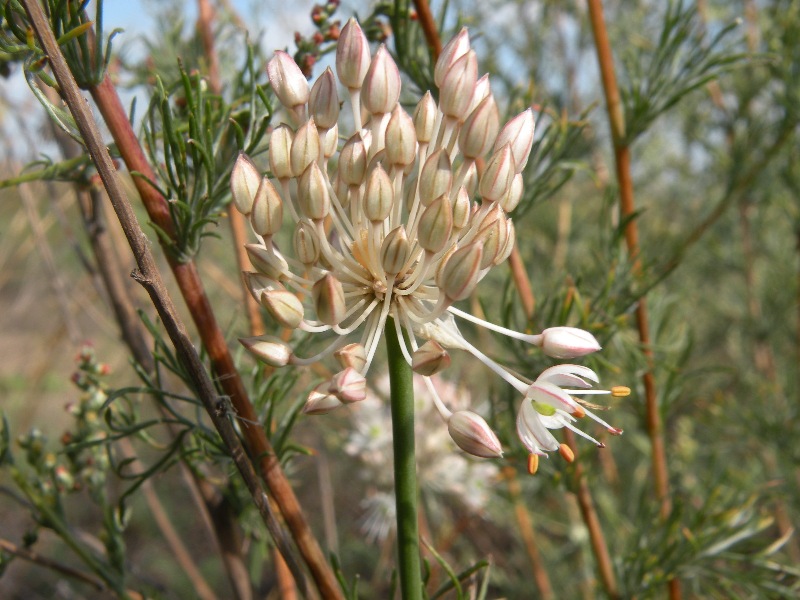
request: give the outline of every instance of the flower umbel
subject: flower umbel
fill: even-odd
[[[255,272],[244,274],[250,291],[280,326],[322,335],[330,340],[318,355],[302,359],[287,344],[269,336],[241,340],[248,352],[274,366],[308,364],[333,354],[342,369],[311,393],[305,412],[316,415],[364,398],[365,382],[385,326],[396,328],[405,360],[424,378],[439,413],[459,447],[480,457],[501,455],[498,440],[478,414],[467,411],[452,413],[437,395],[429,377],[450,365],[448,349],[465,349],[526,395],[517,424],[522,441],[532,454],[559,449],[548,429],[571,426],[575,418],[588,414],[614,432],[618,432],[581,407],[560,384],[582,389],[598,379],[590,369],[569,365],[546,370],[535,382],[521,380],[471,345],[457,329],[456,316],[536,346],[555,358],[576,358],[601,348],[591,333],[561,326],[530,336],[488,323],[456,308],[453,303],[468,297],[492,267],[505,261],[515,245],[515,229],[508,214],[519,204],[523,189],[522,171],[532,150],[534,114],[528,109],[500,128],[499,115],[487,77],[478,79],[477,59],[465,29],[445,47],[434,71],[441,104],[426,92],[411,116],[400,106],[401,82],[398,68],[384,45],[372,56],[357,21],[351,20],[342,30],[336,62],[339,83],[346,89],[355,132],[340,146],[339,100],[334,73],[329,69],[310,87],[289,55],[278,51],[267,67],[270,83],[296,126],[280,125],[271,133],[269,155],[271,177],[260,177],[251,160],[242,154],[232,172],[231,189],[235,208],[249,217],[258,242],[247,247]],[[279,247],[274,239],[287,213],[293,224],[293,244]],[[480,174],[477,162],[486,161]]]

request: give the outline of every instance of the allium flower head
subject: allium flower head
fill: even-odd
[[[522,173],[533,145],[534,119],[530,108],[502,126],[487,76],[479,79],[477,61],[465,29],[446,46],[434,70],[440,105],[426,92],[410,116],[400,104],[401,82],[399,70],[384,45],[372,55],[357,21],[351,20],[341,32],[336,57],[338,84],[330,68],[310,87],[288,54],[278,51],[267,67],[271,85],[294,125],[282,124],[271,133],[269,153],[270,176],[262,176],[244,154],[233,169],[231,184],[234,206],[249,218],[259,243],[246,246],[255,272],[244,274],[251,293],[281,327],[323,335],[331,340],[320,354],[305,359],[295,355],[290,344],[269,336],[241,340],[247,350],[272,366],[304,365],[333,354],[342,369],[312,392],[305,412],[317,415],[365,398],[365,381],[385,326],[396,327],[406,361],[426,379],[438,411],[459,447],[478,456],[500,456],[500,444],[483,419],[470,411],[452,414],[430,384],[429,377],[450,365],[448,349],[465,349],[525,394],[522,440],[532,453],[555,449],[546,428],[568,426],[576,411],[557,406],[557,419],[534,409],[531,399],[542,404],[538,383],[519,379],[471,345],[457,329],[456,316],[538,346],[555,358],[575,358],[601,348],[591,334],[572,328],[551,328],[538,335],[527,335],[494,326],[457,309],[453,304],[468,297],[491,268],[506,260],[515,245],[515,230],[509,214],[523,197]],[[348,95],[350,117],[340,122],[338,86]],[[293,243],[278,245],[273,238],[291,220]],[[347,121],[353,122],[353,133],[345,133]]]

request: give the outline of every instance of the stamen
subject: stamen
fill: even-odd
[[[535,475],[538,470],[539,466],[539,455],[533,453],[528,455],[527,464],[527,470],[530,475]]]
[[[575,458],[574,452],[572,450],[569,446],[565,444],[561,444],[559,447],[559,452],[562,457],[569,463],[574,462]]]

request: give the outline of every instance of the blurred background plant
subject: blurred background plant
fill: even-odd
[[[167,204],[163,221],[136,208],[151,240],[162,242],[161,269],[196,268],[230,349],[236,336],[281,330],[245,305],[237,264],[238,239],[226,181],[239,149],[262,161],[276,104],[263,68],[273,49],[283,45],[312,76],[323,71],[341,25],[356,11],[371,42],[387,42],[411,89],[429,89],[436,49],[466,24],[503,114],[512,115],[531,105],[537,112],[537,138],[527,169],[525,195],[516,215],[518,250],[472,297],[472,312],[520,330],[567,323],[592,331],[605,350],[587,362],[609,384],[629,384],[635,393],[611,403],[612,421],[626,431],[601,450],[578,443],[576,462],[544,461],[533,478],[514,432],[516,394],[458,361],[442,375],[438,391],[454,407],[467,392],[501,437],[506,455],[497,461],[477,461],[457,452],[440,427],[427,432],[424,393],[418,422],[427,587],[430,597],[583,598],[792,598],[800,593],[798,437],[800,318],[800,150],[800,7],[790,0],[583,2],[454,1],[308,5],[289,16],[286,7],[202,0],[141,3],[142,26],[117,20],[115,5],[45,2],[76,79],[102,105],[105,73],[119,93],[153,174],[129,166],[128,195],[155,190]],[[20,1],[3,0],[0,51],[3,143],[0,258],[2,434],[0,441],[0,591],[5,598],[90,597],[105,589],[120,597],[297,597],[298,590],[200,402],[198,390],[140,289],[126,279],[134,263],[87,155],[61,132],[76,135],[75,122],[58,97]],[[233,351],[254,414],[242,414],[212,345],[202,356],[223,398],[215,408],[247,438],[250,419],[264,423],[269,441],[348,597],[388,598],[394,588],[391,529],[385,520],[391,468],[381,382],[368,402],[321,418],[299,416],[306,395],[323,374],[307,369],[270,373]],[[468,332],[521,373],[538,373],[551,364],[517,344],[503,346],[479,330]],[[204,345],[209,339],[189,299],[179,310],[194,319]],[[123,141],[109,146],[121,167],[128,162]],[[186,294],[180,279],[169,290]]]

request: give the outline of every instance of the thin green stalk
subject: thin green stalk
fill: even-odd
[[[390,380],[394,462],[398,552],[398,559],[402,600],[421,600],[423,591],[421,577],[417,505],[418,491],[416,476],[413,379],[411,368],[403,357],[394,323],[390,319],[385,328]]]

